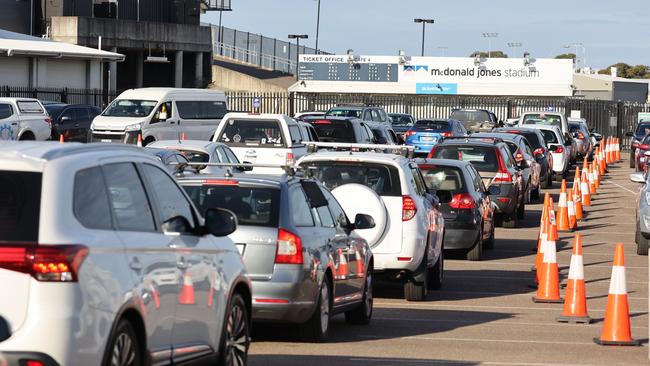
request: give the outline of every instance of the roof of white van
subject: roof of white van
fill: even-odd
[[[561,135],[561,131],[560,127],[552,125],[536,124],[524,124],[526,125],[518,126],[519,127],[532,128],[536,129],[547,130],[557,130]]]
[[[408,159],[401,155],[388,153],[372,152],[360,152],[338,151],[328,151],[318,151],[312,154],[306,155],[299,159],[298,163],[316,161],[337,161],[360,162],[367,162],[386,163],[384,162],[399,163],[402,159]]]
[[[180,96],[198,96],[202,97],[211,96],[217,96],[225,98],[225,94],[222,90],[204,89],[180,88],[164,88],[153,87],[149,88],[129,89],[119,95],[119,99],[145,99],[159,100],[169,95]]]

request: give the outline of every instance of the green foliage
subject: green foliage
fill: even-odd
[[[576,57],[576,54],[572,53],[564,53],[566,54],[561,54],[556,56],[555,59],[571,59],[575,61]]]
[[[493,58],[509,58],[507,57],[509,56],[502,51],[496,50],[490,52],[490,57]],[[471,54],[470,57],[476,57],[477,53],[482,58],[488,58],[488,52],[480,51],[478,51]]]
[[[617,70],[617,77],[638,79],[641,78],[650,78],[650,68],[646,65],[638,65],[632,66],[622,62],[619,62],[597,72],[600,74],[611,74],[611,68],[616,66]]]

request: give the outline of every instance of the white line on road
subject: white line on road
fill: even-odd
[[[471,264],[482,264],[492,266],[499,266],[497,265],[509,266],[513,265],[518,266],[527,266],[529,267],[533,265],[533,263],[506,262],[490,262],[482,261],[480,262],[468,261],[462,263]],[[613,266],[595,265],[590,265],[588,262],[583,265],[590,268],[607,268],[611,269]],[[628,269],[647,269],[647,266],[643,267],[639,266],[624,266]]]
[[[595,323],[587,325],[581,324],[572,324],[553,322],[530,322],[508,321],[488,321],[490,322],[481,323],[481,325],[488,325],[508,326],[512,325],[531,326],[554,326],[563,327],[572,326],[576,328],[583,328],[588,329],[588,326],[599,326]],[[477,324],[481,320],[468,320],[446,319],[436,319],[414,318],[375,317],[372,320],[381,320],[405,322],[412,321],[410,322],[427,323],[427,322],[434,323],[449,323],[472,324]],[[648,326],[632,327],[630,328],[644,329],[648,329]]]
[[[406,337],[400,337],[400,339],[426,340],[439,341],[449,341],[472,342],[505,343],[538,344],[561,345],[583,345],[594,346],[595,342],[581,342],[561,341],[563,342],[555,341],[529,340],[499,339],[468,338],[444,337],[434,337],[412,336],[408,336]],[[379,338],[383,338],[383,336],[369,335],[360,335],[361,338],[375,339]]]
[[[614,182],[612,181],[607,181],[607,182],[617,186],[620,188],[625,190],[626,191],[631,193],[636,196],[637,192],[635,192]]]
[[[449,308],[453,308],[466,309],[470,308],[483,309],[512,310],[522,310],[545,311],[549,311],[558,312],[560,308],[558,307],[526,307],[504,306],[476,305],[465,305],[443,304],[417,304],[409,303],[407,304],[395,302],[378,301],[375,298],[374,305],[388,305],[395,306],[397,305],[402,308],[421,308],[426,309]],[[630,309],[630,313],[644,313],[648,311],[647,307],[640,309]],[[597,312],[604,313],[606,309],[595,309],[589,308],[589,312]]]

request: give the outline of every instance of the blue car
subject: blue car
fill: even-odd
[[[448,119],[425,119],[416,121],[414,125],[405,133],[405,145],[414,146],[414,151],[415,155],[427,155],[433,147],[445,137],[460,136],[466,136],[468,133],[462,123],[456,120]]]

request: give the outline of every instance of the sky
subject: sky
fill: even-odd
[[[423,0],[393,1],[383,0],[321,0],[319,48],[327,52],[343,54],[348,48],[361,55],[396,55],[401,48],[408,55],[420,55],[422,26],[413,22],[413,18],[434,18],[435,24],[427,24],[425,43],[425,56],[440,56],[444,50],[446,56],[467,56],[476,50],[487,51],[488,41],[482,33],[498,33],[497,37],[491,39],[492,50],[502,50],[512,57],[512,50],[506,44],[510,42],[519,42],[524,45],[516,51],[519,57],[527,50],[535,58],[553,57],[560,53],[575,52],[575,48],[563,48],[567,44],[580,43],[584,44],[586,65],[598,69],[621,61],[630,64],[650,64],[650,8],[647,0],[627,0],[623,2],[572,0],[517,1],[513,0],[463,0],[445,1]],[[288,34],[309,34],[307,45],[314,47],[316,30],[317,0],[232,0],[232,12],[223,12],[222,24],[227,27],[285,40]],[[211,12],[202,16],[201,21],[218,24],[219,12]],[[582,58],[582,48],[578,48],[578,57]]]

